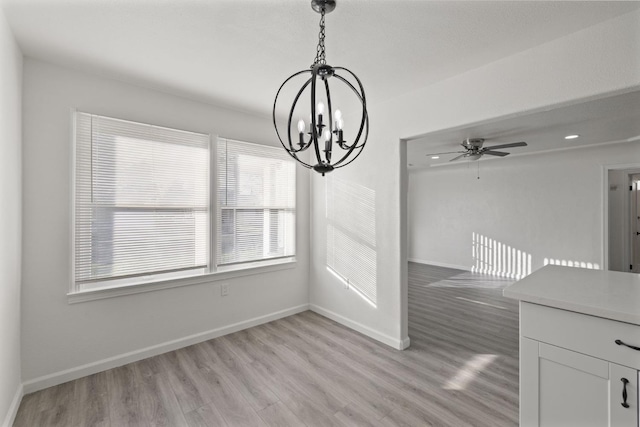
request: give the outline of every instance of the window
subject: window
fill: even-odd
[[[226,265],[262,261],[294,256],[295,228],[295,164],[282,149],[220,139],[214,147],[209,135],[166,128],[77,112],[75,118],[74,286],[71,293],[215,273]]]
[[[219,139],[218,144],[218,236],[217,262],[219,266],[275,258],[291,257],[294,253],[295,241],[295,163],[284,150],[236,141]]]

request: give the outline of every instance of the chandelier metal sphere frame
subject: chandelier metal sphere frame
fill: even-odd
[[[324,42],[325,36],[325,15],[336,8],[336,0],[312,0],[311,5],[313,10],[321,14],[319,38],[315,59],[310,68],[295,73],[285,80],[278,90],[273,105],[273,123],[278,137],[284,149],[296,160],[304,166],[324,175],[332,170],[348,165],[360,155],[367,141],[369,130],[369,122],[364,89],[358,77],[351,71],[343,67],[332,67],[326,63]],[[344,139],[344,123],[341,111],[333,108],[329,82],[333,82],[345,85],[348,93],[353,93],[361,106],[361,119],[355,138],[350,142]],[[299,89],[294,97],[289,111],[286,129],[279,129],[276,114],[279,99],[283,90],[292,79],[305,74],[311,75]],[[295,131],[292,126],[297,107],[302,104],[301,98],[307,87],[310,87],[310,118],[308,126],[303,119],[299,119]],[[313,146],[313,152],[308,164],[299,158],[299,154],[307,150]],[[291,136],[297,131],[297,139]],[[319,88],[319,93],[315,92]]]

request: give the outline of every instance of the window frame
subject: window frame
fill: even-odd
[[[128,278],[99,281],[89,289],[81,289],[75,278],[76,198],[77,169],[76,165],[77,139],[77,113],[96,115],[100,114],[71,109],[71,141],[70,208],[70,266],[70,278],[67,296],[69,304],[185,286],[207,283],[295,268],[297,264],[297,247],[295,243],[293,255],[268,259],[224,265],[217,265],[219,211],[218,198],[218,176],[217,172],[218,156],[218,147],[220,139],[231,140],[212,133],[208,134],[209,138],[209,249],[209,265],[206,272],[178,277],[163,275],[156,277],[154,273]],[[293,172],[296,180],[294,200],[294,243],[297,239],[297,208],[298,203],[297,188],[297,166]],[[137,124],[166,127],[110,116],[104,117],[133,122]],[[271,146],[264,144],[235,140],[249,144]],[[184,130],[173,128],[168,128],[174,130]]]

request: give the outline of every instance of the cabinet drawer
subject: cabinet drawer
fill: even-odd
[[[599,358],[636,369],[640,369],[640,351],[635,350],[615,343],[616,339],[640,348],[640,326],[573,312],[529,303],[521,302],[520,309],[520,332],[522,336]]]

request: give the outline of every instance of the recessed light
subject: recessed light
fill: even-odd
[[[431,159],[438,159],[441,157],[437,156],[432,156]]]
[[[572,135],[568,135],[563,138],[569,140],[578,138],[579,136],[578,134],[574,134]]]

